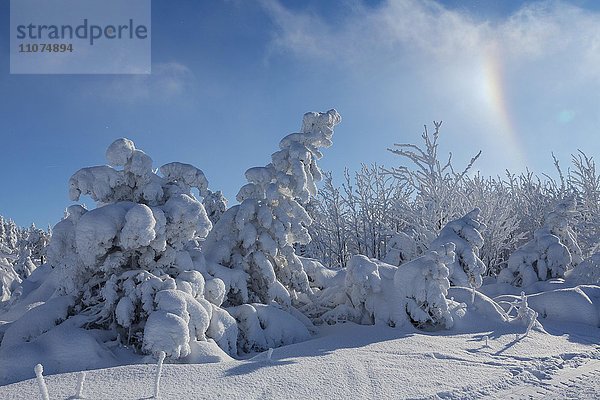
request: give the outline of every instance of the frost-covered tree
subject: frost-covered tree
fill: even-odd
[[[30,249],[26,247],[20,249],[17,260],[14,263],[14,269],[21,279],[25,279],[31,275],[33,271],[37,268],[36,264],[32,260],[32,253]]]
[[[583,250],[585,257],[588,257],[600,250],[600,176],[597,171],[594,159],[580,150],[577,155],[572,155],[572,161],[573,167],[570,172],[568,183],[577,200],[577,209],[578,213],[576,223],[574,227],[577,233],[577,239]]]
[[[569,198],[559,201],[554,210],[547,215],[544,226],[534,232],[534,236],[532,240],[526,243],[514,252],[509,258],[507,267],[500,272],[497,279],[501,282],[508,283],[518,286],[527,286],[539,280],[546,280],[552,278],[562,278],[573,265],[581,262],[581,250],[578,246],[574,232],[570,227],[570,222],[575,214],[575,202],[573,198]]]
[[[195,343],[206,339],[210,330],[213,339],[227,352],[235,353],[237,330],[233,318],[219,309],[218,296],[206,296],[217,303],[212,305],[205,297],[206,287],[219,287],[222,283],[212,281],[210,276],[203,277],[198,245],[211,229],[211,224],[202,205],[191,192],[192,188],[197,188],[201,196],[207,193],[207,181],[202,171],[188,164],[174,162],[164,165],[158,171],[152,170],[152,159],[127,139],[118,139],[109,146],[105,156],[112,166],[98,166],[80,169],[69,180],[71,200],[76,201],[83,195],[90,196],[99,206],[90,211],[79,205],[70,206],[64,219],[55,226],[48,250],[48,260],[60,276],[60,293],[74,297],[73,312],[84,316],[86,325],[115,332],[122,343],[142,352],[157,354],[162,351],[174,359],[184,357],[191,353]]]
[[[485,224],[479,219],[480,210],[476,208],[461,218],[448,222],[440,232],[439,236],[432,242],[430,249],[435,250],[449,243],[453,243],[455,247],[454,251],[456,255],[453,262],[447,265],[450,272],[449,279],[452,284],[456,286],[464,286],[476,288],[482,286],[482,277],[487,268],[479,257],[479,250],[483,244],[483,238],[480,231],[486,228]]]
[[[327,265],[334,267],[345,267],[352,255],[360,254],[373,258],[382,259],[387,255],[390,236],[404,227],[402,216],[395,205],[409,195],[404,186],[391,175],[383,173],[378,165],[374,164],[369,166],[364,165],[352,176],[348,170],[344,170],[344,181],[340,189],[334,186],[331,174],[325,173],[324,185],[306,209],[315,221],[309,229],[313,241],[303,249],[305,255],[322,260]]]
[[[486,275],[496,276],[505,265],[511,253],[526,240],[529,229],[522,225],[522,215],[515,210],[514,195],[510,187],[499,178],[488,177],[484,178],[479,173],[473,176],[465,176],[463,190],[468,194],[469,204],[478,207],[481,211],[478,219],[486,225],[485,229],[480,230],[484,242],[479,248],[479,257],[487,267]]]
[[[398,266],[417,257],[418,251],[416,242],[412,236],[402,232],[396,232],[388,239],[387,246],[387,252],[383,260],[385,262],[392,265]]]
[[[350,230],[348,224],[348,217],[349,211],[341,190],[333,185],[332,173],[324,173],[323,183],[316,197],[306,205],[306,209],[313,221],[309,228],[309,233],[311,237],[311,242],[302,248],[302,254],[318,259],[327,265],[345,267],[352,253],[350,249],[351,245]]]
[[[438,153],[440,128],[443,122],[434,122],[435,131],[430,134],[426,126],[422,136],[425,146],[419,146],[412,144],[395,144],[395,148],[387,150],[400,156],[411,163],[407,166],[401,166],[393,168],[387,172],[392,175],[402,184],[406,185],[414,194],[414,198],[407,198],[405,202],[398,202],[399,211],[404,217],[408,223],[409,227],[417,233],[416,239],[421,242],[421,248],[426,249],[428,244],[440,231],[447,223],[465,212],[465,196],[461,190],[466,175],[480,155],[481,151],[472,158],[470,162],[462,172],[456,172],[452,163],[452,154],[450,154],[447,161],[440,160]]]
[[[308,113],[304,115],[301,131],[284,137],[279,144],[280,150],[272,154],[271,163],[264,167],[249,168],[245,174],[249,183],[242,187],[236,197],[240,204],[232,207],[223,214],[208,237],[204,246],[209,264],[216,264],[214,273],[230,276],[232,270],[244,277],[244,281],[228,285],[224,305],[236,306],[246,303],[269,303],[273,301],[288,306],[301,293],[310,292],[308,279],[301,262],[294,250],[294,244],[307,244],[310,240],[307,228],[312,222],[304,207],[317,192],[316,183],[323,177],[316,161],[323,157],[319,149],[331,146],[334,127],[340,122],[340,116],[334,109],[324,113]]]
[[[10,219],[7,220],[0,216],[0,243],[4,245],[6,249],[12,251],[16,249],[19,241],[21,231],[14,221]]]

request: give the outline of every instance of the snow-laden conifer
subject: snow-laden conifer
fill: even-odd
[[[574,198],[568,198],[560,201],[546,217],[544,225],[535,231],[533,239],[526,243],[509,256],[507,267],[499,273],[498,281],[524,287],[532,284],[540,280],[546,280],[552,278],[562,278],[568,270],[582,261],[581,250],[577,244],[576,237],[570,225],[574,217],[576,204]]]
[[[156,355],[163,351],[171,358],[176,359],[190,354],[192,342],[207,340],[206,333],[211,323],[225,325],[230,333],[236,334],[237,328],[227,313],[212,313],[218,305],[212,304],[204,298],[205,283],[214,279],[209,275],[203,276],[203,263],[199,255],[199,244],[205,238],[212,226],[201,203],[191,191],[194,187],[202,197],[207,194],[207,181],[202,171],[191,165],[175,162],[164,165],[157,171],[152,169],[152,159],[127,139],[118,139],[109,146],[105,156],[112,166],[99,166],[84,168],[76,172],[69,181],[71,200],[78,201],[82,195],[89,196],[98,203],[96,208],[88,210],[78,204],[69,207],[65,218],[56,225],[48,250],[49,261],[60,277],[60,292],[77,298],[72,311],[83,314],[87,319],[87,326],[113,331],[121,343],[139,351]]]
[[[455,262],[455,246],[453,242],[439,247],[436,251],[428,251],[422,256],[399,267],[394,277],[394,282],[398,295],[400,307],[413,325],[420,328],[450,328],[453,324],[453,318],[449,309],[446,297],[450,284],[449,278],[450,272],[448,266]]]
[[[455,245],[455,256],[454,261],[447,265],[449,269],[449,279],[452,284],[456,286],[463,286],[477,288],[482,285],[482,275],[486,272],[486,267],[479,257],[479,250],[483,244],[483,238],[480,231],[487,227],[479,219],[480,210],[476,208],[461,218],[448,222],[440,232],[438,236],[431,244],[430,249],[436,250],[450,242]]]
[[[316,161],[323,157],[319,149],[331,146],[334,127],[340,122],[340,116],[334,109],[324,113],[308,113],[304,115],[301,131],[284,137],[279,144],[280,150],[272,154],[270,163],[264,167],[249,168],[245,174],[248,181],[239,191],[236,199],[241,203],[226,211],[218,221],[208,237],[205,245],[206,257],[210,263],[216,264],[214,274],[231,276],[230,270],[238,271],[244,278],[244,283],[237,280],[228,286],[224,301],[226,305],[237,306],[246,303],[267,303],[274,301],[287,306],[301,293],[310,292],[308,279],[301,262],[294,250],[294,244],[304,244],[310,241],[307,227],[313,222],[303,207],[317,191],[316,184],[323,177]]]

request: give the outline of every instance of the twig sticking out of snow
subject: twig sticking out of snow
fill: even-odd
[[[267,360],[270,361],[271,361],[272,358],[273,348],[269,348],[267,352]]]
[[[82,371],[78,374],[77,389],[75,397],[75,398],[80,399],[84,399],[83,392],[83,387],[86,376],[86,371]]]
[[[484,347],[486,348],[490,348],[489,343],[488,345],[488,340],[489,338],[486,334],[483,338],[485,342],[485,343]]]
[[[43,367],[41,364],[37,364],[34,369],[35,375],[36,373],[36,378],[40,392],[40,393],[42,400],[49,400],[49,395],[48,391],[43,375]]]
[[[162,368],[164,360],[166,356],[165,352],[161,351],[159,354],[156,373],[154,391],[154,398],[159,398],[160,384],[160,380],[162,372]]]
[[[538,314],[535,310],[533,313],[533,315],[530,319],[525,336],[528,336],[529,333],[537,320]]]

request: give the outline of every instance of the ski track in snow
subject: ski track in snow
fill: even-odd
[[[590,356],[583,354],[567,354],[540,360],[533,360],[511,370],[514,375],[509,380],[471,390],[467,387],[462,390],[451,392],[440,392],[431,398],[436,399],[476,399],[481,398],[492,399],[600,399],[600,355],[597,351]]]
[[[596,359],[592,359],[579,366],[571,367],[564,367],[559,370],[547,380],[541,380],[539,386],[534,385],[530,385],[502,391],[493,394],[495,399],[546,399],[550,398],[563,399],[596,399],[600,398],[600,360]]]

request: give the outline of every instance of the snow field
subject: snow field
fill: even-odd
[[[550,385],[565,392],[583,390],[587,393],[598,393],[600,382],[589,379],[597,377],[600,355],[598,349],[600,330],[575,326],[569,335],[550,335],[536,331],[515,341],[515,331],[521,332],[525,329],[494,331],[483,330],[477,333],[424,333],[380,326],[362,326],[349,323],[323,327],[317,338],[301,343],[274,349],[271,361],[264,352],[246,361],[229,361],[213,364],[163,364],[160,392],[162,399],[282,399],[304,399],[319,396],[332,399],[413,398],[460,399],[471,398],[522,398],[538,392],[548,394]],[[93,399],[135,399],[148,398],[153,395],[156,363],[87,371],[84,394]],[[45,376],[51,399],[64,399],[75,394],[78,373]],[[39,397],[37,383],[34,379],[0,387],[0,399],[33,399]],[[489,349],[484,346],[483,336],[488,336]],[[567,326],[556,325],[553,329],[563,329]],[[597,339],[590,345],[590,336]]]

